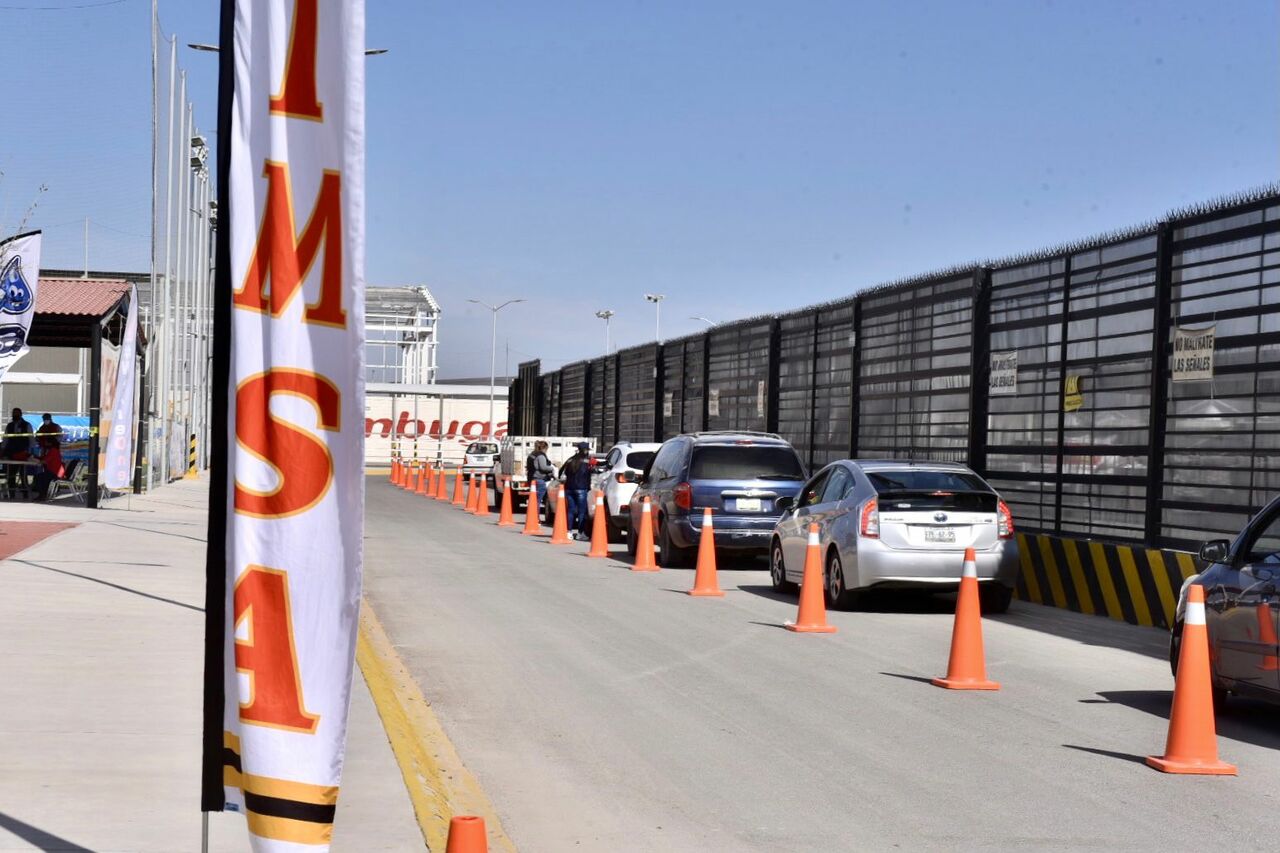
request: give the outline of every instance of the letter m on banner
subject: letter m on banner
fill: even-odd
[[[207,572],[202,810],[242,812],[254,851],[327,850],[340,787],[360,603],[364,417],[364,3],[360,0],[222,0],[217,171],[220,218],[216,248],[214,406],[227,419],[213,431]]]

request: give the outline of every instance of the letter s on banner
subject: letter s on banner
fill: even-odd
[[[236,396],[236,437],[238,444],[273,468],[278,480],[277,487],[269,491],[255,490],[235,482],[235,509],[237,513],[267,518],[279,518],[300,513],[314,506],[325,494],[333,480],[333,459],[327,446],[306,432],[272,415],[269,410],[272,396],[278,394],[297,396],[313,404],[317,412],[318,427],[335,432],[340,426],[341,393],[331,381],[308,371],[278,368],[243,380]]]

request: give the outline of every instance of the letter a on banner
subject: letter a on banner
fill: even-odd
[[[364,420],[364,3],[360,0],[222,0],[217,179],[222,222],[217,234],[214,322],[213,410],[226,413],[211,435],[211,491],[207,567],[204,727],[202,810],[244,814],[253,851],[260,853],[328,849],[340,786],[360,603]]]

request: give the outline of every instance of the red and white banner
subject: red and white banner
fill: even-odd
[[[359,0],[223,0],[219,140],[221,217],[218,265],[220,304],[215,310],[215,382],[225,399],[226,433],[214,441],[214,502],[224,502],[210,513],[210,586],[222,599],[208,608],[205,756],[203,807],[244,812],[254,851],[327,850],[341,778],[360,600],[363,510],[364,102],[364,4]]]
[[[106,437],[100,463],[103,471],[103,482],[110,489],[122,490],[129,486],[133,474],[135,425],[134,412],[136,392],[136,340],[138,316],[138,301],[136,287],[131,287],[130,303],[124,332],[112,375],[108,377],[104,372],[100,405],[101,417],[101,434]]]

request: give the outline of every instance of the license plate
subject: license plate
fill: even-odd
[[[761,511],[761,499],[757,498],[738,498],[735,502],[736,511],[741,512],[757,512]]]
[[[945,528],[941,529],[925,529],[924,536],[926,542],[950,543],[954,543],[956,540],[955,530],[950,528]]]

